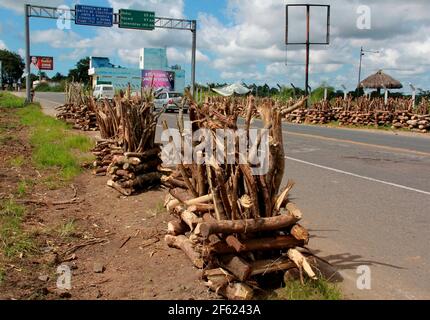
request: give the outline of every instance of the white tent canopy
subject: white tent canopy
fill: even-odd
[[[248,94],[251,90],[247,88],[240,83],[233,83],[235,84],[225,86],[220,88],[217,88],[211,89],[215,92],[223,96],[228,97],[226,96],[231,96],[234,94],[243,95]]]

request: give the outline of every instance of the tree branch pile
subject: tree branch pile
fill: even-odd
[[[221,99],[208,99],[200,108],[191,100],[189,111],[193,134],[200,129],[209,129],[214,140],[212,152],[217,155],[202,163],[187,164],[182,162],[177,165],[175,172],[169,176],[162,176],[162,183],[170,188],[165,206],[174,217],[168,224],[168,235],[164,238],[169,246],[183,250],[196,268],[203,269],[203,278],[211,289],[229,299],[251,299],[255,289],[263,286],[268,274],[283,275],[286,270],[296,268],[311,278],[315,279],[315,274],[304,256],[296,248],[305,246],[309,240],[309,232],[298,223],[302,218],[302,214],[295,204],[290,201],[288,196],[294,184],[291,180],[281,188],[285,167],[285,159],[282,129],[282,108],[268,99],[256,107],[253,96],[247,99],[245,122],[241,127],[238,123],[239,110],[232,104],[227,104]],[[235,149],[233,156],[234,162],[221,161],[215,149],[217,145],[223,145],[227,142],[215,135],[217,129],[230,129],[237,133],[239,129],[246,129],[241,135],[250,135],[251,121],[256,114],[262,119],[263,127],[269,131],[268,170],[260,175],[254,175],[252,171],[254,167],[255,146],[262,144],[263,139],[260,132],[254,140],[254,148],[249,148],[249,152],[245,160]],[[182,137],[187,134],[181,117],[178,122]],[[210,152],[206,149],[197,153],[198,157],[203,157]],[[240,142],[236,134],[235,146]],[[228,151],[221,156],[226,160]]]
[[[286,117],[286,121],[296,123],[324,124],[336,121],[342,126],[363,126],[390,127],[393,129],[406,129],[414,132],[423,133],[430,132],[430,104],[426,99],[422,99],[418,106],[413,109],[411,99],[399,98],[389,98],[386,106],[383,99],[379,98],[369,99],[365,97],[361,97],[355,100],[338,98],[333,101],[323,101],[313,104],[310,109],[301,108],[291,113]]]
[[[118,97],[112,102],[107,100],[96,102],[92,99],[90,103],[95,110],[102,140],[98,141],[93,153],[97,158],[94,164],[94,175],[108,175],[110,179],[107,184],[127,197],[137,191],[159,185],[161,176],[159,169],[161,162],[159,155],[160,151],[160,145],[155,143],[155,136],[157,121],[162,112],[154,113],[154,109],[152,93],[147,93],[143,99],[136,98],[128,99]]]
[[[97,124],[95,111],[89,103],[89,98],[85,93],[82,84],[73,82],[69,83],[66,83],[65,94],[65,104],[56,108],[57,111],[56,118],[72,125],[74,129],[85,131],[96,131],[99,129]]]

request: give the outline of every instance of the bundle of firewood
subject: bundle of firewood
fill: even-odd
[[[296,205],[289,200],[288,195],[294,183],[289,181],[287,185],[281,188],[284,173],[285,161],[282,127],[282,116],[279,106],[267,100],[256,108],[252,97],[248,97],[243,135],[251,136],[250,132],[252,116],[257,111],[269,135],[267,141],[263,137],[261,129],[249,148],[246,156],[238,152],[239,135],[232,141],[236,147],[234,153],[216,154],[216,146],[225,145],[228,139],[222,141],[216,133],[223,129],[229,129],[238,133],[238,110],[219,101],[207,100],[200,108],[190,101],[191,134],[193,135],[200,129],[208,129],[214,141],[211,148],[196,152],[197,158],[206,159],[203,163],[197,161],[192,164],[178,163],[176,171],[169,176],[163,176],[162,183],[171,189],[164,205],[176,218],[168,223],[168,235],[164,238],[169,246],[182,249],[196,267],[203,270],[202,276],[209,288],[229,299],[252,299],[254,289],[263,287],[268,274],[282,275],[290,269],[300,270],[298,274],[317,278],[304,255],[298,249],[308,244],[309,236],[307,230],[297,223],[303,217]],[[263,147],[263,140],[268,142],[267,170],[258,175],[253,174],[258,147]],[[190,133],[183,130],[184,126],[179,124],[181,138]],[[217,155],[209,158],[209,154]]]
[[[89,105],[83,105],[65,104],[55,108],[59,112],[56,114],[56,118],[72,125],[74,129],[85,131],[95,131],[99,130],[98,125],[96,120],[96,116],[95,112],[91,109]]]
[[[407,129],[413,132],[421,133],[425,133],[430,132],[430,114],[424,115],[415,114],[408,112],[395,112],[393,121],[392,126],[393,129]]]
[[[325,124],[330,122],[337,121],[340,126],[360,126],[391,127],[393,129],[406,129],[415,132],[423,133],[430,132],[430,112],[429,103],[426,99],[422,99],[419,105],[414,109],[410,99],[400,98],[389,98],[386,105],[384,99],[380,98],[370,99],[366,97],[361,97],[355,100],[349,97],[347,99],[337,98],[331,101],[322,101],[314,104],[309,108],[300,108],[288,114],[285,119],[289,122],[297,123]]]
[[[56,114],[56,118],[72,125],[74,129],[86,131],[98,131],[98,125],[96,119],[96,115],[94,110],[89,102],[89,94],[85,93],[83,85],[80,83],[70,82],[72,83],[66,83],[65,92],[65,104],[55,108],[55,110],[60,111]]]
[[[99,141],[93,152],[97,159],[94,163],[94,175],[108,175],[110,179],[107,184],[124,195],[128,196],[138,190],[146,189],[159,184],[162,175],[159,169],[161,162],[159,155],[160,151],[160,146],[154,142],[157,122],[161,112],[154,113],[154,108],[152,94],[148,93],[143,99],[137,98],[131,100],[124,98],[116,97],[113,103],[107,100],[97,102],[91,100],[92,105],[96,112],[98,122],[103,140]]]

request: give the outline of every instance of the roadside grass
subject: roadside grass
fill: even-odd
[[[286,283],[284,288],[277,290],[277,299],[288,300],[342,300],[342,294],[340,290],[336,284],[334,284],[323,278],[319,278],[318,280],[305,279],[303,286],[299,280],[291,280]]]
[[[25,207],[16,203],[14,200],[11,199],[5,200],[0,203],[0,248],[4,255],[9,258],[15,257],[35,251],[35,245],[31,239],[22,228],[21,224],[25,216]]]
[[[20,156],[17,156],[9,160],[10,165],[14,167],[20,167],[24,164],[25,160],[23,155],[18,155]]]
[[[76,230],[75,221],[76,220],[72,219],[63,224],[58,227],[57,231],[60,237],[65,238],[67,238],[71,236],[75,233]]]
[[[7,92],[0,92],[0,106],[7,108],[20,108],[24,107],[25,103],[25,100]]]
[[[22,123],[30,128],[30,142],[33,147],[33,153],[32,158],[34,163],[37,167],[46,169],[53,168],[58,169],[57,177],[64,182],[70,181],[74,177],[83,171],[80,164],[83,160],[88,160],[88,155],[84,155],[92,149],[92,141],[87,137],[74,134],[68,125],[44,114],[38,105],[31,104],[17,111]]]
[[[17,193],[18,197],[22,197],[28,193],[30,188],[34,186],[34,181],[27,179],[23,179],[25,180],[20,180],[17,187]]]
[[[165,212],[166,208],[165,210],[164,203],[162,202],[158,202],[153,209],[146,210],[146,213],[150,216],[154,217],[164,212]]]
[[[0,286],[4,280],[6,276],[6,273],[4,269],[0,267]]]

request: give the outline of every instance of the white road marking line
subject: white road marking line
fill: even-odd
[[[345,171],[313,163],[298,159],[289,157],[286,157],[287,160],[289,160],[300,163],[312,166],[330,171],[347,175],[362,179],[387,185],[419,193],[427,195],[430,195],[430,192],[417,189],[397,184],[377,179],[360,175]]]

